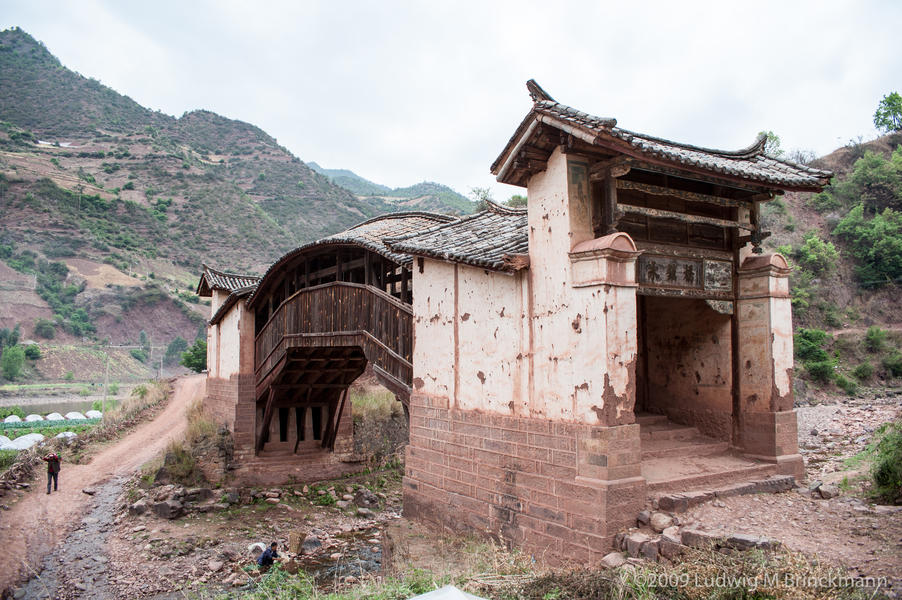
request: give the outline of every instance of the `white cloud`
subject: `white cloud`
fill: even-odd
[[[137,3],[97,0],[73,3],[60,0],[0,1],[0,27],[20,26],[41,41],[70,68],[100,80],[148,107],[172,114],[202,108],[260,126],[300,157],[330,168],[347,168],[380,183],[398,186],[429,180],[445,183],[464,193],[469,186],[492,186],[500,199],[519,190],[495,184],[487,169],[531,106],[523,83],[533,76],[558,100],[593,114],[615,117],[624,128],[695,144],[731,149],[747,146],[761,129],[777,131],[786,147],[812,148],[823,154],[859,135],[873,136],[872,115],[882,95],[898,89],[902,58],[896,25],[902,12],[898,2],[784,1],[768,0],[754,3],[645,1],[628,3],[511,1],[405,2],[170,1]]]

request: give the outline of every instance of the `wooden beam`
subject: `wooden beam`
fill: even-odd
[[[532,159],[519,159],[513,162],[513,169],[523,169],[529,171],[541,172],[547,169],[547,161],[544,161]]]
[[[258,455],[268,437],[269,428],[271,423],[275,393],[275,390],[271,388],[267,399],[264,412],[262,428],[256,442],[255,455]]]
[[[530,146],[524,146],[519,153],[519,157],[524,159],[546,161],[550,158],[551,152]]]
[[[340,403],[334,416],[334,425],[331,419],[330,420],[331,432],[329,432],[328,438],[324,440],[323,448],[333,448],[337,436],[337,432],[341,417],[349,392],[349,388],[345,388]]]
[[[606,176],[607,169],[611,169],[611,175],[616,178],[625,175],[630,171],[629,161],[633,160],[629,157],[621,155],[608,160],[595,163],[589,167],[590,181],[602,181]]]
[[[346,384],[325,383],[321,384],[315,383],[297,383],[293,384],[281,384],[273,385],[272,388],[280,391],[292,389],[337,389],[345,387]],[[323,373],[327,371],[316,371],[316,373]],[[343,372],[346,370],[333,370]]]
[[[304,262],[305,284],[305,288],[309,288],[311,279],[310,276],[310,268],[309,257],[306,257]]]
[[[368,286],[372,286],[372,255],[369,250],[365,250],[364,263],[364,284]]]
[[[688,172],[675,168],[649,163],[638,159],[632,162],[632,168],[639,170],[647,171],[665,175],[674,176],[684,179],[706,183],[749,192],[755,194],[770,193],[771,190],[763,183],[760,187],[738,182],[728,178],[721,179],[717,177],[695,172]],[[782,190],[773,190],[773,193],[782,194]]]
[[[688,223],[705,224],[723,227],[733,227],[750,231],[754,231],[753,225],[726,220],[661,210],[629,205],[620,205],[621,209],[626,212],[640,214],[649,217],[671,219]]]
[[[401,292],[401,301],[405,303],[405,304],[409,304],[409,292],[408,288],[410,272],[407,268],[402,267]]]
[[[749,209],[752,207],[752,203],[746,201],[702,194],[647,184],[624,180],[618,180],[616,183],[617,188],[638,191],[651,195],[664,196],[671,196],[689,201],[708,203],[726,207],[735,207]]]

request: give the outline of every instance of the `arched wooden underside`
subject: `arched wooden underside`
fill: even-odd
[[[412,375],[412,308],[383,290],[371,285],[341,281],[334,281],[301,290],[287,298],[272,314],[257,336],[255,345],[256,389],[257,403],[265,403],[262,426],[258,432],[256,450],[260,451],[265,443],[274,411],[280,408],[299,408],[315,405],[328,405],[328,414],[321,446],[331,449],[340,418],[347,402],[347,387],[365,371],[367,362],[372,362],[375,376],[406,405],[409,400]]]

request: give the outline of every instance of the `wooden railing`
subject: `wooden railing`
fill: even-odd
[[[257,336],[255,342],[255,371],[258,384],[263,381],[291,348],[301,347],[360,346],[371,363],[409,388],[412,380],[413,321],[412,308],[377,288],[346,282],[334,282],[299,291],[282,304]]]

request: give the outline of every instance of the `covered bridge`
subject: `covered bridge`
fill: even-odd
[[[411,389],[413,340],[411,256],[388,249],[381,240],[421,231],[452,221],[454,217],[418,212],[383,214],[343,232],[295,249],[274,262],[261,279],[226,273],[204,266],[197,294],[212,298],[212,315],[208,337],[208,378],[204,409],[234,434],[234,466],[251,477],[265,480],[268,471],[278,465],[297,477],[328,477],[353,468],[343,463],[354,460],[348,389],[371,362],[375,377],[407,406]]]

